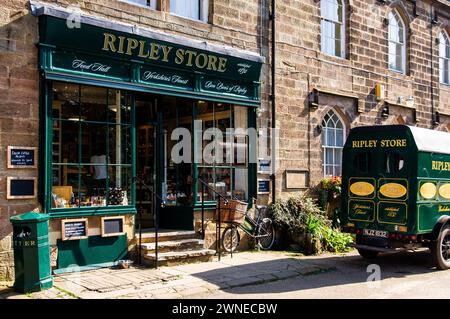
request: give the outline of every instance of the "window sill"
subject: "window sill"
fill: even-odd
[[[175,23],[176,23],[190,27],[198,28],[198,29],[210,32],[212,31],[212,24],[209,24],[211,23],[200,20],[198,20],[183,16],[178,15],[168,12],[166,13],[166,22]],[[185,24],[188,23],[187,25]]]
[[[156,8],[154,8],[151,6],[143,5],[136,3],[132,1],[122,0],[117,0],[117,1],[125,3],[131,5],[141,8],[149,9],[154,10],[156,10]]]
[[[111,215],[136,214],[136,210],[135,206],[129,206],[121,206],[113,207],[115,206],[105,207],[88,207],[72,208],[68,208],[52,209],[49,214],[50,218],[82,217],[100,216]]]

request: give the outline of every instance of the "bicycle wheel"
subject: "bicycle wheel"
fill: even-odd
[[[224,231],[222,235],[222,247],[228,252],[234,252],[239,245],[240,241],[240,236],[238,230],[237,232],[237,228],[233,226],[228,226]]]
[[[258,228],[257,235],[258,246],[262,249],[265,250],[269,250],[273,246],[275,238],[275,232],[274,227],[271,220],[269,219],[264,219],[261,223]]]

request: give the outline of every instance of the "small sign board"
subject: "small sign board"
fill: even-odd
[[[271,168],[271,160],[269,159],[259,158],[258,161],[258,173],[261,174],[270,174]]]
[[[24,178],[20,177],[7,177],[7,199],[32,199],[36,197],[37,190],[36,181],[36,177],[28,177]]]
[[[286,181],[285,188],[288,189],[301,189],[308,188],[309,180],[308,171],[298,170],[286,170],[285,173],[285,183]]]
[[[260,194],[269,194],[270,192],[270,179],[258,179],[258,189],[257,193]]]
[[[9,146],[7,148],[7,168],[37,168],[37,147]]]
[[[122,235],[125,233],[124,230],[124,216],[113,216],[109,217],[102,217],[101,219],[101,223],[102,237],[109,237]]]
[[[84,239],[88,237],[88,219],[86,218],[83,218],[79,219],[74,219],[62,220],[61,222],[62,240],[75,240]]]

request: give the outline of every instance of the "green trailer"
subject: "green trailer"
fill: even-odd
[[[363,258],[374,258],[381,252],[390,252],[407,249],[414,250],[423,247],[429,248],[435,265],[441,269],[450,269],[450,133],[403,125],[391,125],[389,126],[377,126],[357,127],[352,129],[345,144],[343,153],[342,196],[340,215],[342,230],[356,235],[356,247]]]

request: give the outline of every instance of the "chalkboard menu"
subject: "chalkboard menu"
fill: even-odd
[[[7,177],[7,199],[31,199],[36,197],[36,178],[34,177],[25,178],[11,177]]]
[[[37,148],[35,147],[8,146],[7,151],[7,168],[37,168],[36,158]]]
[[[88,237],[88,220],[85,218],[81,219],[76,219],[62,220],[62,240],[72,240],[83,239]]]
[[[269,194],[270,190],[270,180],[268,179],[258,179],[258,194]]]
[[[102,235],[103,237],[107,237],[116,236],[124,234],[124,217],[122,216],[115,216],[113,217],[102,217]]]

